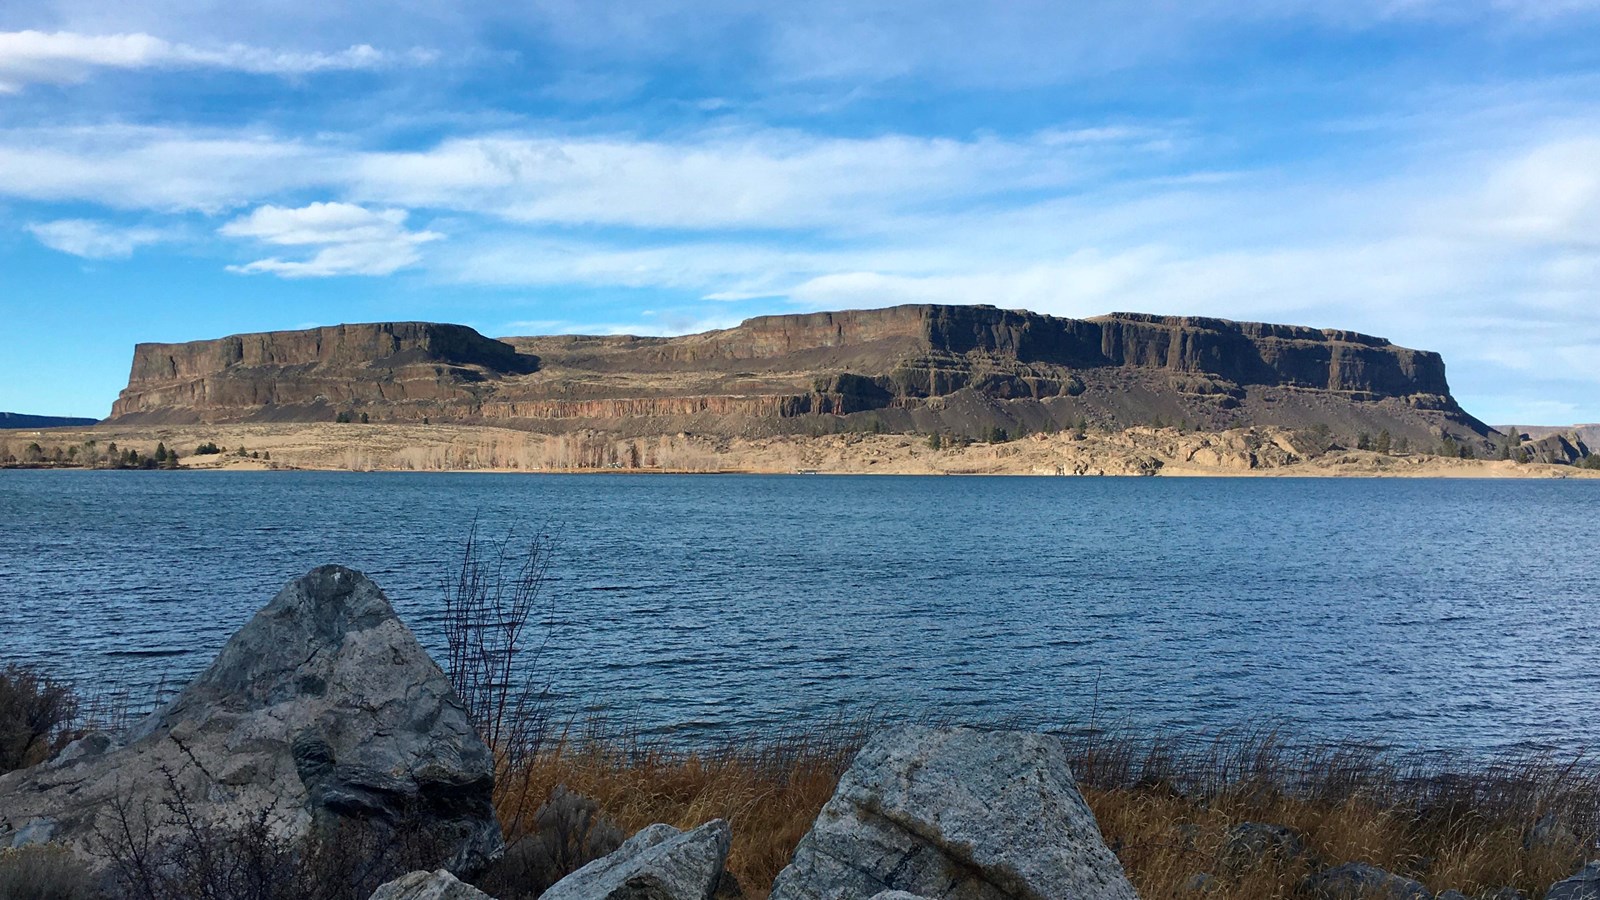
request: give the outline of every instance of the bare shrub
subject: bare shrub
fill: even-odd
[[[108,861],[117,900],[364,900],[380,885],[410,870],[437,868],[448,852],[428,829],[422,815],[410,816],[399,822],[364,822],[341,820],[315,829],[303,839],[284,836],[279,809],[238,810],[226,823],[201,817],[172,773],[167,773],[168,795],[158,803],[120,799],[113,802],[113,824],[97,834],[99,851]]]
[[[550,725],[549,682],[537,675],[538,661],[550,641],[554,602],[542,596],[555,539],[541,530],[522,540],[511,534],[499,542],[484,542],[475,525],[468,531],[459,567],[443,584],[447,659],[444,669],[482,739],[495,753],[497,765],[496,793],[509,783],[508,773],[522,766],[543,744]],[[509,834],[521,832],[520,821],[502,822]]]
[[[95,900],[101,896],[94,877],[86,865],[65,848],[52,845],[40,845],[0,851],[0,898],[7,900]]]
[[[509,842],[505,853],[477,883],[480,888],[501,900],[521,900],[538,896],[562,878],[594,860],[609,854],[621,845],[625,835],[616,825],[601,815],[598,803],[559,785],[529,821],[530,830]]]
[[[48,677],[29,667],[10,664],[0,671],[0,773],[28,767],[45,761],[74,737],[73,725],[79,710],[78,700],[71,687]]]

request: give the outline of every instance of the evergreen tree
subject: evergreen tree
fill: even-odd
[[[1379,435],[1374,443],[1373,449],[1380,453],[1387,454],[1391,451],[1393,445],[1391,433],[1386,429],[1380,431]]]

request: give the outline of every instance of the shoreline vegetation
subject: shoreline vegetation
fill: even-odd
[[[1539,900],[1551,885],[1579,871],[1600,840],[1600,768],[1595,759],[1526,753],[1484,759],[1440,753],[1408,753],[1355,744],[1296,742],[1268,726],[1210,734],[1143,734],[1131,728],[1089,729],[1064,736],[1077,784],[1139,896],[1148,900],[1269,900],[1318,896],[1313,876],[1346,864],[1365,864],[1419,883],[1437,896],[1449,890],[1480,900]],[[726,819],[733,832],[727,867],[749,900],[762,900],[877,723],[821,723],[704,746],[681,746],[596,722],[553,724],[542,709],[518,708],[495,752],[500,763],[493,803],[508,845],[503,859],[471,881],[501,900],[530,898],[650,824],[665,823],[687,830],[714,818]],[[78,715],[81,701],[74,689],[23,667],[0,668],[0,773],[45,761],[95,724]],[[64,879],[77,886],[65,893],[36,895],[86,900],[100,896],[60,852],[33,848],[0,852],[0,895],[22,897],[19,878]],[[249,837],[212,824],[202,832],[219,858]]]
[[[745,438],[690,434],[627,437],[588,431],[553,435],[487,426],[370,424],[350,423],[248,424],[72,428],[0,433],[0,468],[174,468],[192,470],[261,470],[588,473],[1115,475],[1142,476],[1560,478],[1600,477],[1600,453],[1569,464],[1530,462],[1519,445],[1507,444],[1485,458],[1467,458],[1460,446],[1398,447],[1379,434],[1340,442],[1323,431],[1250,428],[1208,433],[1175,427],[1136,427],[1111,433],[1082,429],[1014,436],[1001,433],[979,442],[936,435],[873,433]]]

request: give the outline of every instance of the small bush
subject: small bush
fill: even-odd
[[[193,455],[216,455],[222,452],[220,448],[214,443],[208,441],[197,446]]]
[[[31,668],[12,664],[0,671],[0,774],[44,762],[75,736],[72,726],[79,709],[77,697],[70,686],[53,680]]]
[[[616,825],[602,816],[597,802],[558,785],[532,818],[530,831],[509,841],[504,855],[477,882],[477,886],[500,900],[519,900],[537,897],[562,878],[594,860],[609,854],[621,845],[625,835]]]
[[[0,851],[0,898],[7,900],[92,900],[100,896],[94,877],[86,865],[70,851],[57,845],[40,845]]]

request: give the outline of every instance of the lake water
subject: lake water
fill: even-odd
[[[694,739],[863,715],[926,716],[1050,727],[1119,723],[1177,731],[1273,721],[1304,737],[1352,738],[1425,749],[1590,748],[1600,742],[1600,549],[1600,482],[759,476],[541,476],[537,475],[0,471],[0,659],[34,662],[91,685],[145,693],[187,680],[289,579],[320,563],[343,563],[372,575],[430,650],[441,656],[440,587],[474,518],[486,536],[543,525],[560,536],[549,587],[558,619],[541,664],[565,709]]]

